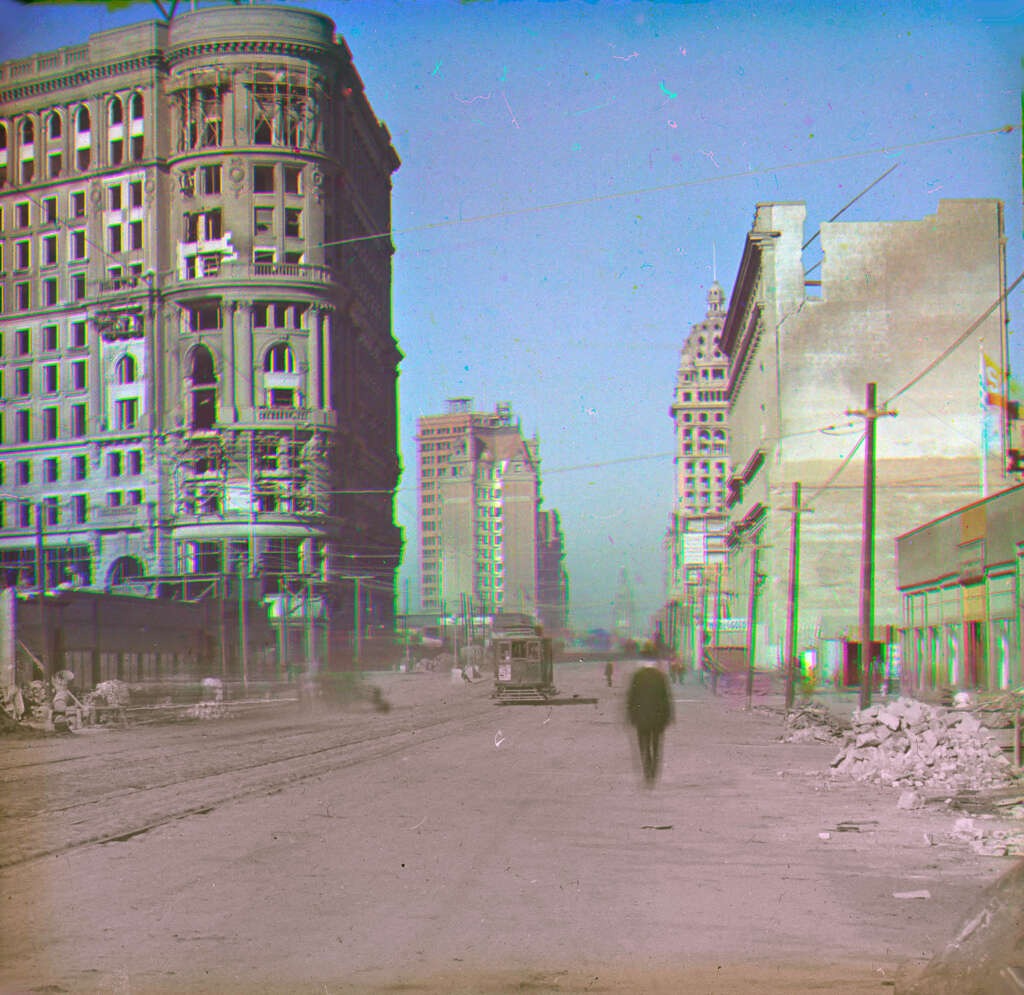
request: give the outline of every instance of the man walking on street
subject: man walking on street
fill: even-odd
[[[632,677],[627,696],[627,717],[636,730],[645,780],[650,786],[656,780],[660,769],[661,751],[661,739],[665,728],[672,720],[672,708],[668,682],[664,674],[659,668],[650,665],[640,667]]]

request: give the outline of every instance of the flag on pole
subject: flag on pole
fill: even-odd
[[[990,406],[1005,407],[1007,400],[1005,386],[1005,380],[1002,369],[982,351],[982,360],[983,376],[982,391],[983,403]]]

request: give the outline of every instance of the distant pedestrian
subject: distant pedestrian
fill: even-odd
[[[612,687],[612,681],[614,670],[614,665],[612,661],[608,661],[605,666],[604,671],[606,680],[608,687]]]
[[[686,668],[681,660],[675,659],[670,661],[670,675],[672,683],[682,685],[684,682]]]
[[[672,709],[669,685],[665,674],[655,666],[643,666],[634,673],[629,688],[627,700],[627,718],[636,729],[645,781],[652,785],[659,774],[661,758],[661,740],[665,728],[672,720]]]

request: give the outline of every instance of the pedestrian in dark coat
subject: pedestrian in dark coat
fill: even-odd
[[[659,774],[661,755],[661,739],[665,728],[672,720],[672,706],[669,685],[664,673],[654,666],[643,666],[633,674],[627,695],[627,718],[636,729],[645,780],[651,785]]]

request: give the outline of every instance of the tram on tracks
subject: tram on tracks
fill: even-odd
[[[492,696],[502,702],[537,703],[547,701],[558,693],[553,681],[553,656],[551,639],[539,634],[533,626],[521,624],[492,631],[487,646],[488,661],[494,672],[494,688]]]

